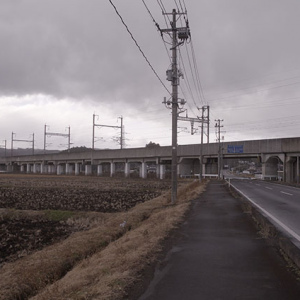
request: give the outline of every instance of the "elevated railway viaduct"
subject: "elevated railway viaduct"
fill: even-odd
[[[167,176],[172,155],[171,150],[171,146],[162,146],[153,148],[137,148],[85,151],[86,152],[73,153],[62,152],[54,154],[46,154],[4,157],[0,157],[0,167],[2,171],[13,172],[30,173],[79,175],[81,174],[90,175],[94,174],[100,176],[106,175],[113,176],[117,173],[122,173],[127,177],[130,173],[135,172],[142,178],[147,178],[149,171],[155,173],[157,177],[162,179]],[[192,174],[200,174],[201,169],[204,176],[216,176],[218,173],[218,163],[225,159],[239,159],[256,158],[262,163],[262,177],[278,179],[288,182],[295,182],[299,183],[300,173],[300,138],[283,138],[281,139],[276,139],[254,140],[204,144],[201,148],[201,144],[181,145],[178,146],[178,172],[179,176],[189,176]],[[282,165],[281,171],[277,166]]]

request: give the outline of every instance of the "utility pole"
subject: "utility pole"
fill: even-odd
[[[49,130],[49,127],[46,123],[44,126],[44,153],[46,153],[47,140],[47,136],[51,137],[52,136],[59,136],[64,137],[68,139],[67,148],[68,146],[68,150],[70,153],[70,143],[71,145],[70,138],[70,125],[68,128],[67,126],[68,132],[67,134],[62,133],[50,132],[48,131],[47,133],[47,127]]]
[[[184,100],[181,101],[181,103],[178,102],[178,94],[179,76],[177,58],[177,48],[181,45],[190,37],[190,33],[188,25],[183,28],[177,28],[176,22],[178,16],[186,13],[177,13],[175,8],[171,13],[162,13],[165,15],[172,15],[171,28],[169,29],[161,29],[161,33],[167,32],[172,34],[172,46],[170,50],[172,51],[172,69],[167,71],[167,80],[171,81],[172,87],[172,99],[171,103],[165,100],[163,103],[167,106],[171,105],[172,113],[172,168],[171,172],[172,176],[172,189],[171,200],[172,204],[175,204],[177,197],[177,140],[177,129],[178,107],[179,104],[184,104]],[[178,44],[178,38],[181,40]]]
[[[201,110],[201,117],[199,118],[201,121],[202,122],[201,127],[201,144],[203,144],[204,134],[206,135],[207,139],[207,143],[209,143],[209,133],[210,115],[210,107],[209,105],[205,105],[200,108],[198,106],[198,110]],[[204,128],[204,124],[206,124],[206,134]]]
[[[11,156],[13,156],[13,148],[14,142],[24,142],[31,143],[32,145],[32,155],[34,155],[34,132],[32,135],[32,140],[19,139],[15,139],[14,136],[16,136],[16,133],[12,132],[11,141]]]
[[[202,110],[202,114],[201,118],[202,122],[201,127],[201,141],[200,160],[200,171],[199,176],[200,181],[202,180],[203,174],[203,145],[204,127],[204,123],[208,124],[207,125],[207,134],[206,132],[207,138],[207,143],[209,143],[209,133],[210,115],[209,117],[210,107],[208,106],[204,106],[200,109]],[[206,116],[205,114],[206,111]]]
[[[178,81],[177,58],[177,42],[176,19],[176,11],[177,10],[173,9],[172,33],[172,41],[173,39],[172,48],[172,75],[173,73],[172,80],[172,200],[172,204],[176,203],[177,197],[177,140],[177,123],[178,111],[177,113],[178,105]]]
[[[191,135],[195,134],[194,123],[201,123],[201,139],[200,158],[200,167],[199,178],[201,182],[203,175],[202,176],[203,168],[203,144],[204,128],[204,124],[208,125],[207,126],[207,143],[209,143],[209,106],[204,106],[201,108],[202,112],[202,116],[201,117],[193,118],[189,118],[186,114],[186,117],[182,117],[178,116],[178,120],[185,121],[189,121],[191,124]],[[199,107],[198,110],[200,110],[201,109]],[[206,111],[206,116],[205,114]]]
[[[224,126],[220,123],[224,121],[217,118],[215,126],[216,130],[217,139],[218,145],[218,179],[222,178],[221,177],[221,153],[222,149],[221,144],[221,128]]]
[[[121,119],[121,126],[115,126],[107,125],[97,124],[95,123],[95,119],[96,115],[94,113],[93,115],[93,131],[92,144],[92,148],[94,151],[95,143],[95,127],[100,127],[113,128],[120,129],[121,131],[119,145],[120,143],[120,149],[123,149],[124,144],[124,140],[123,123],[123,116],[118,117]]]
[[[123,116],[118,117],[120,118],[121,122],[121,127],[120,125],[121,129],[120,142],[120,146],[122,150],[123,148],[123,140],[124,142],[123,133]]]
[[[92,139],[92,150],[94,150],[95,146],[94,148],[95,144],[95,119],[96,115],[94,113],[93,116],[93,124]]]

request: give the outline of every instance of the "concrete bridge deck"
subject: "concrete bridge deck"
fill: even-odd
[[[83,172],[87,175],[95,173],[101,175],[106,172],[112,176],[117,171],[122,171],[127,177],[133,171],[131,165],[137,165],[138,172],[141,177],[146,178],[149,166],[150,165],[159,178],[163,178],[168,170],[168,166],[171,161],[172,153],[170,145],[151,148],[137,148],[105,150],[98,150],[75,153],[61,152],[63,153],[4,157],[0,158],[0,165],[3,170],[12,172],[16,171],[28,173],[38,173],[73,174],[78,175]],[[300,165],[299,161],[300,153],[300,138],[286,138],[282,139],[273,139],[229,142],[204,144],[180,145],[178,147],[178,173],[181,177],[193,174],[199,174],[201,169],[202,174],[218,174],[218,169],[224,159],[232,159],[255,158],[259,160],[262,164],[262,175],[268,177],[279,177],[278,170],[278,165],[282,163],[283,169],[280,177],[287,182],[299,182],[300,172]]]

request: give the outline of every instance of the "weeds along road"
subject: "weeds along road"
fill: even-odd
[[[297,188],[283,185],[266,182],[264,181],[231,179],[230,181],[231,185],[235,188],[264,213],[276,227],[293,237],[293,239],[300,248],[300,188]]]

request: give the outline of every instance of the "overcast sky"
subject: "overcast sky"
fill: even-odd
[[[45,124],[49,125],[48,132],[67,133],[66,127],[70,126],[72,146],[92,146],[93,112],[98,116],[96,123],[100,125],[119,126],[122,115],[125,128],[126,147],[142,147],[151,141],[164,145],[171,145],[171,111],[162,104],[163,98],[169,96],[167,89],[171,92],[171,85],[166,79],[166,71],[170,66],[170,45],[164,42],[142,0],[112,0],[130,31],[162,82],[156,77],[108,0],[0,0],[0,147],[5,139],[10,149],[11,133],[15,133],[15,139],[32,139],[31,134],[35,134],[35,148],[43,148]],[[146,5],[161,29],[167,28],[169,21],[162,14],[162,7],[168,12],[186,7],[192,40],[180,47],[180,67],[185,76],[180,81],[180,97],[185,99],[188,116],[194,118],[201,114],[196,108],[209,104],[211,113],[210,142],[215,142],[215,119],[222,119],[224,141],[300,136],[300,41],[298,31],[300,27],[300,0],[165,0],[159,1],[145,0]],[[120,129],[97,127],[95,147],[100,148],[119,148],[112,138],[120,135]],[[190,135],[190,123],[179,121],[179,144],[200,143],[200,134]],[[66,149],[66,138],[49,138],[47,148]],[[18,142],[13,147],[31,147],[28,143]],[[178,26],[185,26],[183,15],[178,21]],[[200,78],[204,99],[200,94],[199,82]],[[165,42],[171,40],[165,35]]]

